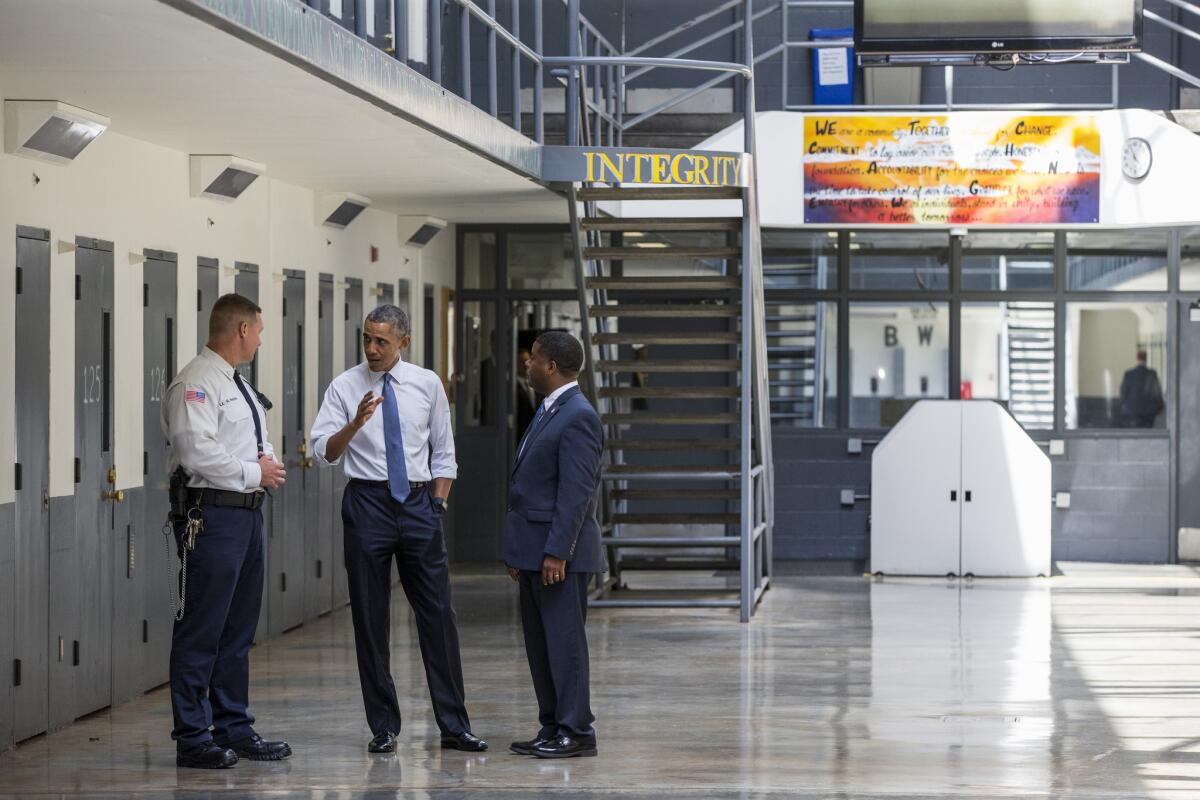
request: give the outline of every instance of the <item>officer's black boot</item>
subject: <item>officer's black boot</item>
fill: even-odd
[[[205,769],[224,769],[232,767],[238,763],[239,757],[233,750],[219,746],[212,741],[189,747],[180,746],[177,750],[177,757],[176,762],[178,767]]]

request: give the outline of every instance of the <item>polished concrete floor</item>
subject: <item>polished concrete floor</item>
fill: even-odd
[[[105,797],[452,798],[603,797],[676,799],[784,797],[889,798],[949,797],[1200,798],[1200,577],[1191,568],[1098,568],[1065,564],[1065,575],[1046,581],[877,581],[864,578],[780,577],[754,622],[744,626],[726,611],[593,611],[590,632],[600,757],[560,762],[539,761],[506,753],[509,740],[532,736],[537,721],[521,644],[513,585],[502,575],[468,575],[455,580],[470,710],[476,732],[492,742],[492,752],[477,756],[439,750],[412,627],[403,599],[398,597],[393,662],[407,722],[397,754],[370,757],[356,676],[349,613],[345,609],[254,649],[252,698],[261,734],[289,739],[297,755],[282,764],[243,763],[228,772],[198,772],[174,768],[168,694],[162,689],[0,755],[0,797]]]

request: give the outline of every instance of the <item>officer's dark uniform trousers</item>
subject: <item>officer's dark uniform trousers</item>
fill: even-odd
[[[187,554],[186,603],[183,619],[174,624],[170,665],[170,682],[174,722],[173,738],[187,747],[213,740],[223,745],[253,734],[254,717],[248,711],[249,651],[253,643],[261,605],[264,574],[263,543],[263,519],[261,510],[201,505],[204,529],[196,538],[194,551]],[[182,524],[175,527],[177,546],[181,540]]]
[[[343,497],[344,548],[361,686],[369,725],[374,734],[401,731],[401,715],[390,667],[391,564],[395,558],[403,590],[415,614],[419,643],[437,724],[443,735],[456,735],[471,730],[466,709],[456,617],[452,604],[448,562],[439,513],[434,509],[428,485],[411,491],[402,504],[391,495],[387,482],[350,481]]]

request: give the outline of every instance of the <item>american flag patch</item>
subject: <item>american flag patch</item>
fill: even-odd
[[[185,401],[190,402],[200,403],[202,404],[206,402],[206,394],[203,390],[191,389],[187,389],[185,393]]]

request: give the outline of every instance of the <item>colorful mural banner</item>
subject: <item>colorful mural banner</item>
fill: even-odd
[[[987,112],[964,112],[927,116],[810,115],[806,118],[804,140],[804,223],[809,224],[1053,224],[1098,222],[1100,205],[1101,135],[1092,115],[1018,115]]]

